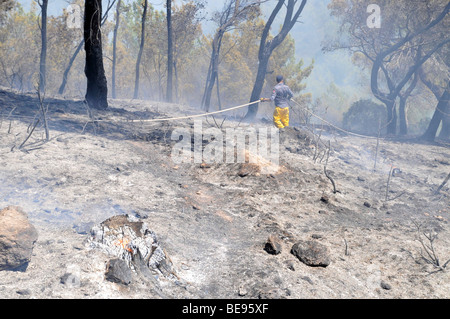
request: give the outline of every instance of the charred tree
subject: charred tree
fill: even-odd
[[[450,94],[450,80],[447,85],[446,89],[439,99],[439,100],[432,118],[426,131],[420,138],[427,141],[434,141],[438,129],[442,121],[444,133],[439,136],[442,138],[449,138],[444,134],[447,133],[448,135],[448,128],[446,128],[444,124],[445,122],[445,117],[448,117],[450,112],[449,104]],[[447,132],[444,131],[447,130]]]
[[[209,68],[205,85],[205,89],[202,100],[202,105],[205,110],[209,111],[213,89],[218,78],[219,61],[222,41],[225,34],[227,32],[238,25],[243,20],[247,19],[250,14],[259,8],[261,1],[253,0],[248,0],[244,1],[238,0],[228,0],[225,4],[223,10],[216,14],[216,20],[218,27],[214,35],[212,43],[212,48]],[[218,90],[218,99],[220,99],[219,92]]]
[[[425,33],[441,22],[446,16],[450,9],[450,3],[448,3],[440,14],[432,21],[413,32],[411,32],[396,43],[390,46],[378,54],[374,60],[371,72],[371,89],[374,96],[386,105],[387,111],[387,134],[395,134],[397,121],[395,107],[395,100],[403,88],[408,82],[414,73],[416,73],[419,69],[432,55],[449,42],[449,40],[445,39],[437,44],[426,54],[417,58],[414,64],[410,67],[401,81],[396,84],[391,80],[385,67],[384,60],[407,43],[411,41],[420,35]],[[389,89],[389,93],[383,93],[380,88],[379,79],[380,70],[384,73]]]
[[[145,0],[143,7],[142,21],[141,24],[141,37],[140,46],[139,50],[136,64],[135,79],[135,87],[133,99],[137,99],[139,94],[139,89],[140,69],[140,65],[144,47],[145,43],[145,25],[148,6],[148,2],[149,1]]]
[[[418,77],[417,71],[414,75],[413,79],[408,87],[405,91],[404,93],[399,93],[399,123],[400,129],[399,134],[402,135],[406,135],[408,132],[407,108],[407,100],[410,96],[412,92],[415,88],[417,84],[419,76]]]
[[[397,119],[396,102],[399,98],[402,105],[405,100],[401,93],[405,86],[412,81],[412,77],[422,65],[434,54],[439,52],[443,46],[449,42],[447,36],[445,19],[448,15],[450,7],[450,1],[438,1],[431,3],[420,1],[403,1],[387,2],[384,9],[385,13],[383,17],[383,27],[370,29],[367,24],[367,16],[362,9],[366,9],[366,5],[360,1],[343,2],[338,0],[332,0],[329,7],[332,11],[332,15],[339,17],[341,24],[344,36],[339,36],[339,41],[331,40],[325,50],[347,49],[354,54],[363,54],[371,66],[370,87],[374,97],[381,101],[386,106],[387,118],[387,134],[397,134]],[[402,122],[403,114],[399,114]],[[402,108],[400,112],[406,111]]]
[[[121,0],[118,0],[118,2],[116,8],[116,21],[113,33],[113,50],[112,71],[112,98],[115,99],[116,97],[116,72],[117,52],[117,38],[118,30],[120,22],[120,12]]]
[[[75,60],[79,53],[83,47],[84,43],[84,39],[82,39],[78,45],[75,51],[70,59],[68,64],[65,70],[63,75],[63,79],[59,88],[58,93],[62,95],[64,93],[67,83],[69,74]],[[105,23],[109,10],[111,9],[115,1],[115,0],[108,6],[108,7],[102,19],[101,27]]]
[[[167,12],[167,21],[168,43],[168,53],[167,58],[168,56],[167,69],[167,87],[166,98],[167,102],[171,103],[173,99],[173,92],[172,94],[173,88],[173,65],[174,67],[173,58],[173,43],[172,20],[172,7],[171,0],[167,0],[166,6]]]
[[[41,22],[40,26],[41,36],[41,49],[40,58],[39,79],[39,89],[38,87],[39,92],[45,93],[46,85],[46,70],[47,48],[47,16],[48,0],[44,0],[37,2],[41,8]]]
[[[84,29],[84,37],[86,56],[85,73],[87,80],[87,90],[85,98],[89,106],[96,109],[105,109],[108,107],[107,96],[107,82],[104,69],[103,58],[101,28],[102,8],[102,0],[85,0],[85,6]]]
[[[84,44],[84,38],[79,44],[76,49],[74,53],[70,59],[68,64],[64,72],[62,82],[58,91],[58,93],[62,95],[64,93],[66,85],[67,85],[68,77],[70,71],[75,60],[82,48]]]
[[[205,91],[203,97],[202,104],[205,110],[209,111],[213,89],[217,78],[218,78],[219,57],[223,34],[224,34],[223,30],[219,29],[216,33],[213,40],[212,47],[212,51],[209,68],[207,76],[207,81],[205,87]]]
[[[268,63],[273,51],[280,45],[298,20],[306,4],[307,0],[302,0],[300,5],[296,10],[295,7],[299,0],[278,0],[278,2],[265,25],[261,37],[258,58],[259,61],[256,79],[251,93],[250,102],[258,101],[264,86],[264,81],[266,76]],[[286,6],[286,12],[281,30],[273,39],[269,40],[269,32],[275,19],[280,12],[283,6]],[[251,120],[255,118],[258,110],[258,104],[252,104],[249,108],[245,118],[247,120]]]

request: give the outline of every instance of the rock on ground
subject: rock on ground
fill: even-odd
[[[273,235],[269,235],[267,242],[266,242],[264,250],[269,253],[275,255],[280,254],[282,250],[282,247],[280,241],[277,237]]]
[[[0,211],[0,270],[25,270],[31,258],[34,243],[36,242],[38,235],[35,228],[28,220],[28,215],[19,207],[13,206],[9,206]]]
[[[120,283],[126,285],[130,284],[132,282],[132,278],[131,269],[127,266],[126,262],[120,259],[111,259],[108,264],[106,275],[106,279],[112,282]]]
[[[300,241],[293,245],[291,250],[292,254],[296,256],[299,260],[306,264],[306,265],[315,267],[317,266],[326,267],[330,264],[329,249],[325,246],[315,241]]]

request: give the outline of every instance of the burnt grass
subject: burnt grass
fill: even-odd
[[[0,206],[19,205],[26,211],[39,234],[28,269],[23,272],[0,272],[0,298],[161,298],[148,287],[152,283],[135,275],[130,285],[123,285],[105,280],[106,265],[112,257],[86,246],[90,228],[114,215],[127,214],[138,217],[155,232],[172,262],[179,281],[170,281],[154,273],[165,298],[448,298],[450,294],[449,269],[442,269],[432,264],[420,241],[425,230],[438,234],[433,246],[442,266],[450,258],[449,209],[449,185],[434,193],[450,170],[450,150],[446,143],[422,144],[413,139],[380,138],[376,170],[374,166],[376,140],[344,135],[328,130],[321,133],[321,142],[317,143],[318,132],[306,127],[291,127],[280,134],[280,169],[272,174],[262,174],[257,164],[200,164],[196,163],[176,164],[170,159],[175,140],[170,139],[173,129],[193,127],[193,120],[148,123],[136,120],[197,114],[202,111],[180,105],[134,100],[110,100],[110,110],[89,112],[82,100],[45,98],[51,140],[47,141],[40,122],[26,143],[19,149],[39,115],[39,103],[34,94],[22,94],[0,89]],[[325,267],[308,267],[291,254],[291,247],[300,240],[318,241],[329,249],[330,266]],[[263,250],[270,235],[275,236],[281,245],[281,253],[273,255]],[[271,126],[269,122],[241,123],[226,119],[222,128]],[[327,145],[331,145],[326,171],[336,184],[336,194],[324,171],[327,156]],[[211,116],[203,120],[203,129],[216,125]],[[77,279],[70,284],[60,281],[67,276]],[[387,191],[388,175],[392,167],[397,168],[391,177]],[[223,118],[219,116],[215,120],[220,124]],[[204,147],[210,142],[204,137]]]

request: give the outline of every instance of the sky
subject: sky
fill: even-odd
[[[340,90],[347,92],[351,95],[357,95],[362,96],[367,95],[366,91],[361,88],[361,84],[368,80],[361,75],[361,71],[352,64],[350,57],[346,52],[322,53],[322,43],[325,38],[335,32],[336,26],[328,11],[327,5],[331,0],[311,0],[307,2],[300,18],[300,22],[295,25],[291,32],[296,44],[296,55],[298,59],[304,59],[304,65],[309,65],[314,58],[314,69],[307,81],[307,87],[306,91],[312,93],[314,97],[318,97],[325,92],[330,83],[336,84]],[[57,16],[62,14],[64,8],[67,8],[72,1],[70,0],[49,0],[49,14]],[[208,0],[205,10],[207,15],[223,7],[224,1],[213,0]],[[270,0],[263,6],[263,12],[267,18],[278,0]],[[148,2],[158,9],[162,9],[166,0],[151,0]],[[30,7],[30,4],[36,0],[18,0],[27,11]],[[214,31],[214,26],[210,23],[205,23],[204,28],[205,32]],[[277,30],[282,22],[281,18],[275,21],[273,30]],[[109,1],[103,0],[104,8]]]

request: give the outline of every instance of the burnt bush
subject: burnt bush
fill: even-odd
[[[377,135],[379,128],[379,124],[381,124],[381,129],[386,123],[386,110],[384,106],[367,99],[362,99],[353,103],[347,112],[344,113],[343,118],[343,123],[344,129],[355,133],[369,135]],[[381,133],[383,133],[383,129]]]

